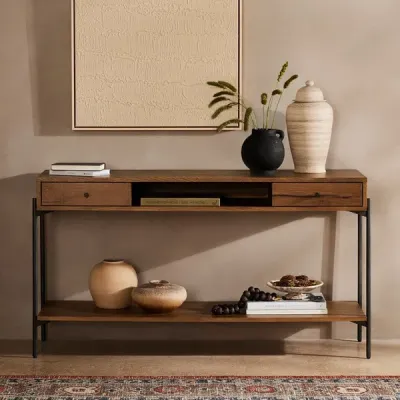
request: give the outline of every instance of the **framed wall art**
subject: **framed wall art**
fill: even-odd
[[[241,19],[242,11],[242,0],[72,0],[72,40],[73,130],[213,130],[226,119],[227,114],[212,121],[208,105],[214,89],[206,85],[207,81],[224,80],[235,84],[241,95],[242,85],[241,79],[242,33]],[[240,118],[241,111],[234,107],[231,112],[231,118]],[[240,129],[240,125],[232,125],[229,129]]]

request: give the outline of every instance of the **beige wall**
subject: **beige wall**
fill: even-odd
[[[282,62],[289,59],[291,72],[299,73],[302,81],[314,79],[335,109],[336,120],[329,160],[330,168],[358,168],[369,177],[369,194],[373,200],[373,333],[376,338],[400,338],[400,319],[396,317],[400,295],[397,284],[400,279],[400,213],[398,205],[400,198],[400,137],[398,132],[400,29],[397,19],[400,12],[400,2],[396,0],[244,0],[244,80],[246,95],[250,100],[258,102],[260,92],[270,87]],[[31,300],[31,247],[30,203],[34,193],[34,176],[53,162],[72,159],[105,160],[113,168],[243,168],[240,156],[240,146],[246,136],[243,132],[217,134],[203,133],[118,133],[98,134],[73,133],[70,127],[70,67],[69,0],[1,0],[0,5],[0,174],[0,207],[2,263],[0,270],[0,338],[26,338],[30,336]],[[87,298],[87,277],[91,266],[104,257],[124,257],[136,264],[142,280],[153,278],[168,279],[187,286],[191,299],[234,299],[248,285],[261,285],[267,280],[291,271],[305,273],[327,280],[326,293],[337,299],[356,299],[356,217],[352,215],[304,217],[306,215],[153,215],[81,214],[50,216],[49,250],[51,298]],[[181,337],[267,338],[273,329],[236,327],[188,327],[178,332]],[[102,337],[149,338],[177,337],[176,326],[108,327],[101,330]],[[309,329],[278,327],[274,335],[316,337],[330,334],[329,329]],[[74,330],[72,325],[65,328],[54,327],[53,331],[68,337],[96,336],[99,331],[89,327]],[[334,325],[333,335],[354,338],[355,326]],[[282,103],[282,112],[294,95],[294,87]],[[289,150],[283,167],[293,168]]]

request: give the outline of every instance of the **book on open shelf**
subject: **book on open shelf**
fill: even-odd
[[[140,206],[153,206],[190,207],[216,207],[220,206],[220,198],[185,198],[181,197],[171,198],[164,197],[144,198],[142,197],[140,200]]]
[[[273,301],[265,301],[261,302],[249,301],[247,304],[247,310],[251,311],[272,310],[326,310],[327,306],[326,301],[322,293],[311,294],[310,292],[305,299],[301,300],[287,300],[283,298]]]
[[[49,175],[54,176],[75,176],[96,177],[109,177],[110,175],[110,171],[109,169],[105,169],[100,171],[70,170],[51,170],[49,171]]]
[[[81,162],[77,163],[63,162],[59,162],[57,163],[53,163],[51,166],[51,170],[54,171],[101,171],[105,169],[107,165],[103,162],[95,163],[89,163]]]
[[[249,315],[319,315],[328,314],[328,313],[327,309],[315,310],[286,310],[280,309],[282,310],[246,310],[246,314]]]

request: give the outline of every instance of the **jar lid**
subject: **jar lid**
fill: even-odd
[[[315,87],[314,85],[314,81],[310,80],[306,81],[306,86],[305,86],[301,88],[297,91],[295,102],[318,102],[325,101],[324,96],[320,88]]]

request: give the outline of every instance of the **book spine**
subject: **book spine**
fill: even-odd
[[[261,310],[315,310],[326,309],[326,302],[307,302],[301,303],[279,302],[268,302],[260,304],[261,303],[252,303],[248,302],[247,305],[247,310],[256,310],[254,311]]]
[[[245,315],[321,315],[328,314],[328,310],[247,310]]]
[[[220,198],[140,198],[140,206],[171,206],[200,207],[216,207],[220,206]]]

